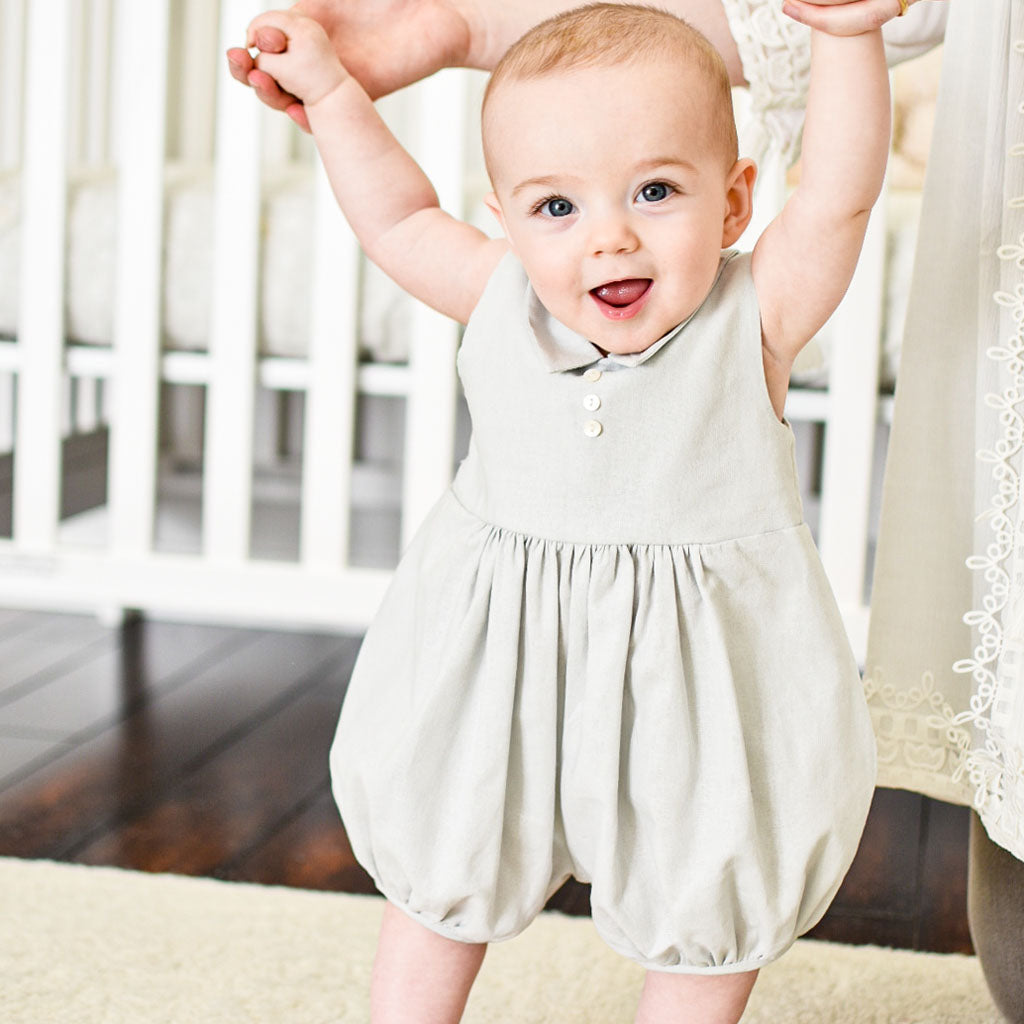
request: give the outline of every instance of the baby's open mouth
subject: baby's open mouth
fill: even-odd
[[[637,314],[645,302],[653,283],[651,279],[628,279],[610,282],[595,288],[589,292],[600,310],[607,318],[616,320],[628,319]]]

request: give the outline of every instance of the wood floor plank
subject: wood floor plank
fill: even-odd
[[[322,665],[349,665],[359,642],[350,638],[251,633],[244,644],[192,673],[186,668],[171,676],[177,685],[167,686],[119,720],[0,794],[0,855],[62,858],[120,820],[130,818],[189,771],[262,718],[295,687],[322,680]],[[161,678],[159,666],[150,669],[150,681]],[[347,675],[338,682],[338,694]]]
[[[78,661],[62,663],[61,671],[49,670],[43,680],[39,674],[31,678],[34,684],[4,706],[3,721],[6,726],[24,728],[45,728],[68,738],[118,720],[133,702],[145,698],[147,692],[172,680],[181,669],[192,664],[212,647],[231,642],[235,637],[253,640],[259,635],[167,623],[129,626],[123,630],[107,629],[97,641],[84,648]]]
[[[0,607],[0,637],[4,637],[27,627],[31,627],[37,621],[38,613],[19,609]]]
[[[54,741],[45,749],[40,747],[36,756],[22,758],[20,765],[11,765],[0,776],[0,822],[4,812],[17,815],[20,804],[15,796],[3,797],[4,790],[53,764],[53,775],[66,770],[60,762],[62,758],[79,759],[88,740],[98,732],[116,730],[116,723],[139,704],[187,679],[190,672],[197,672],[212,658],[223,657],[243,644],[255,642],[260,633],[210,626],[135,621],[120,630],[105,630],[101,652],[107,655],[103,663],[111,673],[106,688],[109,692],[120,691],[120,707],[111,721],[105,721],[67,737],[67,728],[56,729],[17,722],[21,716],[15,702],[15,715],[9,714],[7,708],[0,706],[0,730],[6,735],[18,735]],[[57,674],[46,672],[42,681],[36,679],[30,692],[42,691],[52,684],[74,705],[81,697]],[[45,787],[44,777],[38,774],[28,792],[34,793]],[[83,791],[91,774],[86,770],[80,772],[76,780]],[[108,643],[116,643],[116,653],[105,650]],[[67,658],[64,666],[75,664],[75,659]],[[80,806],[87,809],[89,801],[85,798]]]
[[[885,946],[903,949],[915,949],[916,922],[912,920],[877,917],[869,914],[847,915],[837,908],[829,911],[819,924],[808,933],[808,937],[824,941]]]
[[[117,631],[102,627],[94,619],[83,616],[39,617],[31,626],[0,638],[0,705],[7,705],[38,688],[59,675],[119,647]]]
[[[833,904],[834,908],[850,915],[868,912],[880,911],[893,918],[901,917],[911,921],[916,913],[919,889],[919,851],[923,836],[923,796],[906,791],[880,788],[875,791],[872,805],[856,857]],[[892,828],[893,821],[899,822],[900,828]]]
[[[197,769],[141,813],[135,814],[74,854],[75,862],[195,875],[216,874],[221,865],[231,863],[258,838],[265,835],[293,809],[297,795],[306,797],[321,787],[340,700],[318,688],[297,698]]]
[[[65,752],[70,748],[58,738],[52,737],[19,735],[9,730],[0,729],[0,787],[8,780],[19,776],[44,760]]]
[[[245,851],[218,872],[218,876],[226,879],[292,886],[301,888],[370,894],[377,891],[368,873],[356,861],[325,777],[314,798],[294,815],[284,821],[262,842]]]
[[[66,740],[102,723],[115,722],[122,713],[124,700],[119,678],[120,650],[115,646],[97,653],[94,657],[10,702],[5,709],[5,722],[15,728],[48,728]]]
[[[967,901],[967,859],[964,853],[969,844],[970,808],[930,800],[928,807],[925,841],[922,852],[920,910],[920,926],[916,941],[917,948],[946,952],[972,953],[973,948],[965,912]]]

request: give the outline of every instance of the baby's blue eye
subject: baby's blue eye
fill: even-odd
[[[671,187],[664,183],[656,182],[644,186],[641,191],[640,195],[645,202],[656,203],[664,200],[670,195]]]
[[[568,199],[557,197],[545,201],[540,207],[548,216],[559,218],[568,216],[574,212],[574,206]]]

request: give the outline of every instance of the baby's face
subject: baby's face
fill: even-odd
[[[489,100],[485,132],[496,200],[491,203],[541,302],[554,317],[605,351],[622,354],[642,351],[693,312],[706,296],[716,275],[721,249],[739,237],[730,227],[730,181],[737,168],[725,154],[707,114],[707,90],[696,73],[663,60],[644,64],[579,69],[501,85]]]

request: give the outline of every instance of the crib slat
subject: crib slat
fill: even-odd
[[[35,553],[49,552],[55,544],[59,510],[61,457],[60,436],[62,386],[64,250],[66,210],[66,147],[71,5],[65,0],[58,3],[29,5],[27,26],[24,140],[18,341],[22,361],[19,377],[13,516],[14,539],[20,548]]]
[[[78,0],[73,6],[72,38],[82,42],[73,48],[71,56],[72,97],[76,107],[70,124],[69,161],[70,167],[97,166],[109,160],[109,109],[111,0]]]
[[[69,101],[70,101],[66,155],[67,166],[73,170],[81,166],[81,153],[83,146],[83,126],[87,101],[86,75],[87,47],[80,44],[71,46],[68,54]],[[89,0],[75,0],[70,7],[70,39],[81,40],[84,36],[88,13],[87,8],[91,6]]]
[[[151,548],[154,525],[159,393],[164,144],[166,120],[166,47],[148,46],[146,41],[167,36],[170,0],[119,0],[118,5],[119,143],[118,247],[114,320],[115,400],[110,449],[110,541],[113,552],[122,556],[140,555]]]
[[[21,356],[17,342],[5,341],[0,341],[0,372],[10,373],[11,372],[17,372],[21,365]]]
[[[405,452],[402,504],[402,543],[404,547],[452,477],[457,391],[455,360],[459,334],[458,324],[418,303],[412,316],[410,366],[412,380],[406,415]],[[467,88],[465,73],[448,69],[418,85],[416,121],[420,131],[415,154],[437,191],[442,207],[461,217],[463,197],[464,138],[463,125]]]
[[[247,556],[250,540],[257,307],[258,259],[260,228],[259,104],[248,90],[240,88],[223,69],[218,80],[215,185],[213,303],[210,339],[211,376],[207,393],[203,499],[203,550],[206,557],[221,563],[241,563]],[[260,7],[251,0],[224,0],[221,12],[221,52],[242,40],[247,23]]]
[[[112,0],[91,0],[88,30],[88,48],[84,87],[85,105],[82,122],[84,134],[78,158],[91,165],[108,163],[111,158],[110,141],[111,25]],[[151,114],[163,119],[163,107],[152,109]],[[162,53],[155,56],[158,63],[165,64],[166,56]],[[139,36],[139,40],[164,37],[155,37]]]
[[[357,360],[358,246],[334,199],[325,172],[317,165],[314,198],[314,249],[309,376],[304,429],[301,540],[301,560],[308,568],[321,571],[348,565],[351,467],[352,462]]]
[[[14,442],[14,426],[13,413],[15,405],[14,400],[14,378],[11,374],[0,371],[0,452],[9,452],[13,450]]]
[[[90,433],[99,429],[102,424],[102,417],[101,394],[102,383],[96,380],[84,379],[73,380],[72,415],[72,433]]]
[[[22,85],[24,42],[24,0],[0,0],[0,172],[16,165],[19,159],[22,124],[22,107],[21,100],[24,93]]]
[[[221,67],[220,52],[216,51],[217,63],[211,63],[210,52],[218,30],[216,5],[207,0],[178,0],[174,8],[182,43],[182,52],[176,55],[176,67],[181,70],[172,99],[175,121],[173,155],[189,163],[203,164],[211,160],[214,131],[214,105],[209,101],[218,83],[217,72]],[[240,42],[245,25],[234,25],[233,46]]]

